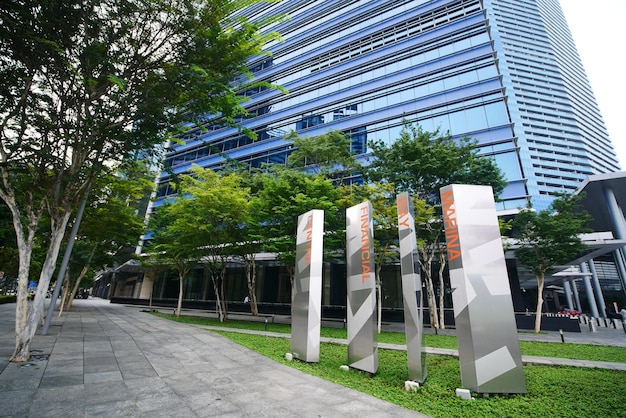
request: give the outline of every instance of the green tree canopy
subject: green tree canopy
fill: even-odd
[[[248,0],[202,0],[194,2],[183,0],[126,1],[104,0],[54,0],[43,2],[1,2],[0,7],[0,77],[3,81],[0,87],[0,196],[10,210],[19,252],[19,286],[16,313],[16,348],[12,361],[26,361],[31,340],[36,330],[46,293],[68,222],[90,184],[112,162],[117,162],[140,150],[151,150],[154,145],[161,144],[171,133],[189,129],[187,122],[208,123],[207,118],[218,116],[221,124],[234,125],[237,116],[245,113],[241,105],[245,98],[237,94],[238,89],[245,89],[246,77],[235,85],[230,82],[242,74],[250,74],[246,66],[249,59],[261,53],[266,42],[278,38],[275,33],[263,33],[260,28],[269,21],[250,21],[236,12],[256,2]],[[27,307],[26,292],[34,240],[44,211],[50,216],[49,242],[34,303]]]
[[[296,236],[298,216],[311,210],[318,209],[326,211],[325,224],[328,230],[335,230],[337,218],[331,215],[337,213],[336,201],[340,198],[337,189],[330,180],[318,175],[307,174],[297,170],[277,167],[262,176],[262,185],[255,195],[251,204],[251,213],[258,218],[257,222],[263,225],[263,235],[261,239],[265,244],[266,250],[277,254],[278,259],[285,263],[291,272],[292,280],[295,264]]]
[[[581,200],[584,195],[561,195],[552,202],[548,209],[538,212],[528,208],[517,214],[512,223],[512,236],[517,247],[515,253],[520,263],[535,274],[538,284],[538,295],[535,326],[535,333],[540,332],[541,317],[543,302],[543,291],[546,274],[551,273],[556,265],[565,265],[582,253],[587,248],[580,238],[580,234],[589,232],[590,215],[584,211],[579,210]]]
[[[177,198],[172,202],[158,208],[154,222],[150,224],[153,231],[151,254],[159,263],[170,263],[177,267],[180,283],[177,313],[180,311],[183,295],[183,282],[190,269],[201,260],[208,266],[217,296],[218,311],[221,320],[227,319],[227,309],[225,298],[225,271],[228,258],[236,253],[235,247],[244,240],[245,224],[249,215],[250,194],[248,189],[242,186],[242,178],[235,173],[222,176],[211,170],[193,168],[191,174],[181,176]]]
[[[360,165],[353,156],[350,150],[351,144],[348,136],[340,131],[332,131],[312,138],[306,137],[301,137],[292,131],[284,138],[293,142],[294,150],[288,157],[288,164],[295,168],[308,168],[327,177],[340,180],[340,183],[343,177],[352,175],[356,171],[360,171]]]
[[[398,139],[389,145],[379,140],[370,144],[372,155],[371,163],[366,168],[366,177],[372,180],[393,183],[398,191],[407,191],[434,206],[440,205],[439,189],[450,184],[466,184],[491,185],[497,197],[506,185],[506,180],[493,160],[479,156],[479,149],[476,141],[469,138],[454,139],[450,134],[444,134],[438,130],[434,132],[426,132],[419,126],[415,126],[407,123],[403,128]]]
[[[438,130],[434,132],[426,132],[419,126],[405,123],[398,139],[389,145],[382,141],[376,141],[370,144],[372,154],[369,166],[365,166],[365,177],[371,181],[393,184],[397,193],[407,191],[413,196],[420,263],[424,272],[431,323],[432,327],[444,327],[443,318],[444,284],[443,269],[446,263],[445,259],[441,217],[440,188],[452,184],[468,184],[491,185],[496,196],[505,188],[506,182],[500,170],[492,159],[479,156],[479,150],[477,142],[469,138],[455,138]],[[432,270],[432,264],[436,255],[439,262],[439,319],[437,315],[437,305]]]

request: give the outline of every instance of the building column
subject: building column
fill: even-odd
[[[560,298],[556,289],[553,289],[552,291],[554,306],[555,304],[555,312],[557,312],[561,309],[561,305]]]
[[[572,310],[574,307],[572,301],[571,288],[570,283],[567,279],[563,283],[564,290],[567,303],[568,309]]]
[[[592,282],[594,289],[601,317],[606,318],[606,307],[603,294],[593,260],[589,260],[588,263],[590,271],[592,274]]]
[[[624,217],[624,214],[615,197],[613,190],[609,187],[604,186],[603,189],[606,202],[617,239],[626,239],[626,221]],[[626,270],[624,266],[624,259],[626,259],[626,247],[616,250],[619,254],[615,254],[615,258],[618,265],[618,269],[621,280],[622,289],[625,294],[626,292]]]
[[[580,300],[579,292],[578,292],[576,280],[572,280],[571,284],[574,296],[574,299],[576,303],[576,309],[582,312],[582,306]]]
[[[583,276],[583,281],[592,316],[597,318],[599,315],[598,310],[595,299],[589,276]],[[586,263],[581,263],[581,271],[587,274],[589,269]]]
[[[623,291],[626,295],[626,268],[624,262],[624,249],[618,249],[613,252],[616,265],[618,270],[618,274],[620,278],[620,283]]]

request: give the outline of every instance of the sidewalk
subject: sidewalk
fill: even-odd
[[[31,347],[32,360],[25,364],[7,363],[14,347],[14,304],[0,305],[0,417],[228,417],[399,417],[422,417],[426,416],[301,372],[273,361],[217,335],[205,331],[206,326],[201,327],[173,322],[142,312],[145,307],[111,304],[106,300],[91,298],[87,300],[76,300],[72,312],[54,318],[47,336],[37,335]],[[626,346],[626,335],[621,329],[599,328],[598,332],[564,333],[565,342]],[[525,363],[607,368],[626,371],[626,364],[524,356]],[[519,333],[521,340],[560,342],[560,333]],[[427,353],[457,356],[457,350],[426,348]],[[380,348],[403,350],[404,346],[379,343]],[[385,324],[385,328],[402,331],[403,324]],[[438,332],[454,336],[454,329]],[[184,314],[198,314],[202,312],[185,311]],[[276,317],[276,322],[282,322],[286,318]],[[332,341],[346,344],[345,339]]]
[[[31,347],[35,359],[25,364],[7,363],[14,347],[14,326],[15,304],[0,305],[0,416],[7,417],[260,417],[426,417],[420,414],[285,366],[238,345],[223,337],[200,329],[196,326],[177,323],[142,312],[139,307],[111,304],[106,300],[91,298],[87,300],[75,300],[72,312],[54,317],[47,336],[37,335]]]

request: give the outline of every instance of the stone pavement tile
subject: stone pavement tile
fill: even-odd
[[[107,340],[108,341],[103,341],[89,342],[85,341],[84,346],[84,352],[88,352],[93,351],[95,352],[100,351],[106,351],[110,352],[112,351],[112,347],[109,341]]]
[[[40,388],[35,395],[33,399],[36,400],[56,402],[71,401],[84,398],[85,394],[85,387],[82,385],[75,385],[77,386],[61,387]]]
[[[113,401],[105,403],[93,404],[88,402],[85,411],[87,417],[119,418],[135,418],[141,416],[141,414],[134,401],[128,400],[123,400],[121,401]]]
[[[194,412],[186,405],[183,403],[178,403],[154,410],[144,411],[144,416],[148,416],[151,418],[188,418],[196,416]]]
[[[32,377],[28,378],[21,378],[0,380],[0,392],[11,391],[15,391],[37,389],[39,386],[41,381],[41,377]]]
[[[250,376],[254,376],[255,379],[271,379],[275,381],[279,381],[284,387],[293,387],[297,385],[304,384],[311,381],[308,378],[309,375],[297,373],[291,373],[291,369],[286,369],[287,366],[281,365],[273,369],[257,370],[250,374]]]
[[[109,342],[111,340],[110,339],[107,335],[103,335],[103,331],[101,330],[95,330],[92,332],[86,332],[84,338],[84,342],[87,343],[105,342]]]
[[[83,350],[83,345],[82,341],[80,342],[57,342],[53,349],[52,354],[59,352],[66,354],[71,353],[80,353],[82,356]]]
[[[263,380],[255,378],[251,379],[247,382],[247,386],[253,391],[257,391],[263,393],[269,400],[279,402],[286,402],[295,397],[295,393],[293,387],[286,386],[275,384],[275,381]],[[271,385],[271,390],[267,390],[267,385]],[[299,389],[297,393],[301,393]]]
[[[118,370],[112,371],[89,373],[85,372],[84,377],[84,382],[87,384],[91,384],[109,382],[122,382],[123,378],[121,372]]]
[[[166,390],[169,388],[167,384],[163,382],[161,378],[155,377],[147,377],[149,378],[137,379],[133,380],[129,382],[123,382],[129,392],[134,398],[138,398],[159,391]]]
[[[154,358],[164,357],[168,358],[172,356],[171,355],[168,350],[162,347],[156,346],[152,343],[146,345],[138,344],[140,346],[143,353],[146,357],[156,357]]]
[[[114,354],[113,350],[109,349],[105,350],[84,351],[83,356],[84,360],[91,359],[98,359],[106,357],[110,357],[114,356]]]
[[[85,373],[89,373],[110,372],[119,370],[117,359],[113,356],[109,357],[104,357],[84,360],[84,369]]]
[[[71,367],[77,365],[83,365],[83,357],[74,358],[70,359],[60,358],[56,355],[49,357],[48,362],[48,367]]]
[[[31,404],[28,414],[28,418],[49,418],[53,417],[74,418],[85,418],[85,405],[83,399],[76,399],[72,402],[54,402],[39,400],[34,400]]]
[[[74,361],[73,365],[60,366],[54,365],[53,366],[49,365],[46,369],[44,375],[46,378],[50,378],[56,376],[73,375],[82,374],[84,370],[82,363],[76,364]]]
[[[138,355],[122,356],[115,356],[116,359],[119,366],[129,368],[138,367],[136,368],[143,367],[152,367],[151,365],[143,355],[137,354]]]
[[[197,374],[185,373],[181,373],[180,370],[178,374],[162,378],[162,381],[165,383],[177,393],[181,394],[186,393],[192,392],[196,392],[200,389],[210,387],[205,384],[201,378],[197,377]]]
[[[219,398],[205,407],[198,408],[193,410],[196,416],[201,417],[218,417],[222,418],[227,417],[241,417],[245,416],[239,407],[233,403],[228,400],[221,398]],[[285,418],[291,415],[283,415]],[[255,416],[260,416],[258,415],[252,415]]]
[[[50,355],[50,360],[67,360],[78,361],[82,362],[83,360],[83,353],[81,352],[69,352],[67,353],[56,351]]]
[[[33,397],[37,390],[32,389],[29,390],[0,391],[0,416],[4,417],[21,416],[25,416],[28,412]]]
[[[87,405],[111,402],[117,402],[131,400],[134,398],[126,386],[123,382],[105,382],[103,383],[96,383],[94,384],[88,383],[84,385],[85,390],[85,394],[84,394]]]
[[[45,362],[28,362],[24,363],[9,363],[5,368],[0,376],[0,381],[6,380],[25,379],[36,378],[40,379],[43,375],[45,370]]]
[[[186,392],[181,394],[181,399],[189,406],[191,410],[196,411],[202,409],[211,407],[214,403],[219,402],[223,399],[221,396],[210,388],[204,388],[200,391],[196,392]]]
[[[175,405],[182,405],[183,403],[182,399],[168,388],[166,389],[150,393],[145,393],[141,396],[135,396],[134,399],[135,403],[140,411],[144,412],[152,411],[156,411],[161,409],[170,408]]]
[[[64,387],[69,386],[82,385],[84,382],[84,378],[82,372],[81,374],[69,375],[57,376],[53,376],[49,377],[45,376],[41,379],[40,388]]]
[[[145,357],[138,347],[135,347],[131,348],[114,348],[113,350],[113,354],[119,359],[138,357],[144,358],[145,360]]]
[[[261,416],[265,416],[264,411],[274,411],[282,407],[282,403],[278,402],[274,399],[270,399],[264,396],[264,392],[245,391],[245,392],[236,393],[229,397],[229,400],[238,406],[242,410],[244,414],[250,414],[257,413]]]
[[[182,362],[184,370],[188,373],[201,372],[210,373],[216,369],[212,364],[205,361],[196,360],[192,362],[191,361],[187,362]]]
[[[124,380],[127,381],[127,380],[142,379],[150,377],[158,377],[158,374],[151,368],[134,368],[130,369],[120,368],[121,373]]]

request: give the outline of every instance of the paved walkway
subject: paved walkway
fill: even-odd
[[[176,323],[141,312],[141,308],[111,304],[107,300],[91,299],[75,301],[71,312],[53,320],[47,336],[36,335],[32,347],[32,355],[49,355],[49,359],[33,360],[25,364],[7,363],[14,347],[14,304],[0,305],[0,417],[13,417],[250,417],[425,417],[420,414],[285,366],[238,345],[223,337],[200,329],[196,326]]]
[[[0,417],[208,417],[212,416],[227,417],[419,417],[423,415],[309,375],[275,362],[217,335],[201,330],[197,326],[176,323],[141,312],[142,307],[111,304],[104,299],[75,300],[73,311],[54,318],[47,336],[37,335],[31,347],[34,359],[25,364],[7,363],[14,347],[14,304],[0,305]],[[588,343],[626,347],[626,335],[621,329],[601,328],[593,333],[583,328],[582,333],[564,333],[565,342]],[[581,367],[596,367],[626,370],[626,364],[524,356],[525,363],[560,364]],[[561,342],[560,333],[520,334],[520,339],[542,341]],[[427,352],[436,354],[459,355],[455,350],[427,348]],[[379,347],[402,350],[405,346],[380,343]],[[401,328],[402,324],[385,324],[388,329]],[[442,332],[453,336],[453,329]]]

